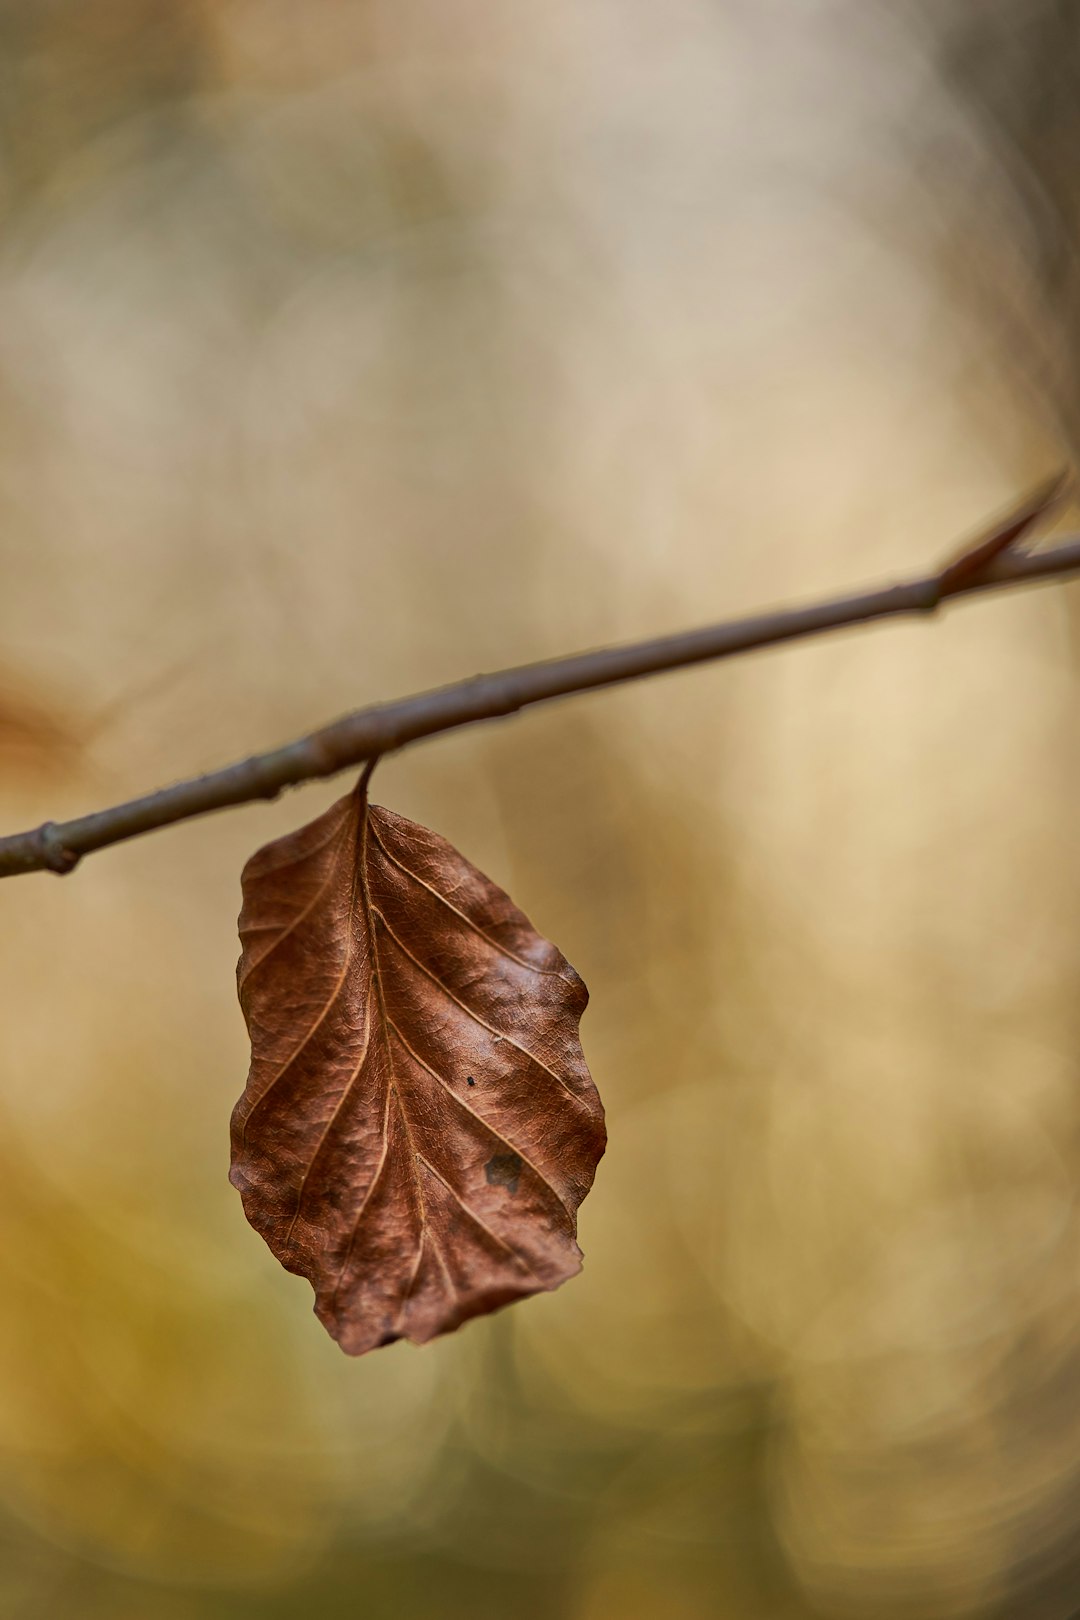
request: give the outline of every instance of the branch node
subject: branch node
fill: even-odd
[[[914,611],[932,616],[941,606],[946,597],[951,593],[947,586],[946,577],[944,573],[919,583],[917,596],[914,605]]]
[[[35,841],[40,849],[45,867],[58,875],[66,875],[75,869],[81,858],[79,854],[65,846],[55,822],[47,821],[37,830]]]

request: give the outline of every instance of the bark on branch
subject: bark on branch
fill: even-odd
[[[1080,537],[1068,536],[1044,552],[1018,551],[1015,544],[1063,495],[1067,481],[1060,476],[1038,490],[1001,523],[929,575],[887,587],[635,643],[520,666],[355,711],[291,743],[113,807],[57,824],[50,821],[34,829],[0,838],[0,877],[43,870],[66,874],[88,853],[187,819],[248,802],[273,799],[288,787],[333,775],[436,733],[516,713],[526,706],[876,620],[931,613],[948,599],[1080,574]]]

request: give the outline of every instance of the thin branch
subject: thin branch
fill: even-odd
[[[59,824],[51,823],[0,839],[0,877],[41,870],[69,873],[83,855],[171,824],[240,804],[276,798],[287,787],[334,775],[420,739],[455,728],[510,715],[530,705],[880,619],[932,613],[946,599],[1080,574],[1080,536],[1071,536],[1041,554],[1015,550],[1016,543],[1061,497],[1064,481],[1055,478],[982,539],[930,575],[888,587],[649,640],[521,666],[355,711],[289,744],[123,804]]]

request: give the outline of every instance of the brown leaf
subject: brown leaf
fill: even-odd
[[[246,1216],[286,1268],[308,1277],[316,1291],[315,1313],[346,1352],[356,1355],[404,1336],[419,1344],[523,1296],[557,1286],[580,1269],[575,1217],[605,1147],[604,1113],[577,1039],[588,990],[558,950],[535,931],[507,895],[436,834],[368,801],[363,784],[317,820],[260,850],[244,868],[238,984],[253,1049],[247,1087],[233,1114],[231,1179],[242,1195]]]

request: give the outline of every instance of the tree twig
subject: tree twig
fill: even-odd
[[[0,838],[0,877],[36,871],[69,872],[85,854],[181,821],[236,805],[275,798],[287,787],[331,776],[429,735],[514,713],[530,705],[880,619],[931,613],[950,598],[1080,574],[1080,536],[1070,536],[1039,554],[1015,550],[1017,542],[1062,497],[1064,481],[1058,478],[1041,488],[985,536],[928,576],[874,590],[639,642],[515,667],[356,711],[286,745],[105,810]]]

